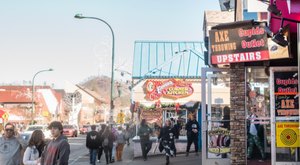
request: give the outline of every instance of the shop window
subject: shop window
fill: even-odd
[[[246,107],[247,129],[247,156],[250,161],[260,160],[265,158],[270,159],[271,147],[271,134],[270,111],[270,96],[269,77],[265,71],[267,70],[263,67],[248,67],[246,70]]]

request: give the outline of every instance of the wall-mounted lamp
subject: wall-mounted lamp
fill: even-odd
[[[282,14],[282,12],[278,9],[276,5],[276,1],[274,1],[273,4],[270,4],[267,9],[268,11],[277,16],[281,16]]]

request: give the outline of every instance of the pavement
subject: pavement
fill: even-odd
[[[165,156],[163,155],[149,156],[147,160],[145,162],[141,157],[135,158],[133,158],[133,145],[128,145],[130,146],[125,145],[124,148],[123,152],[122,161],[111,163],[111,165],[165,165]],[[177,156],[175,157],[170,158],[170,165],[183,165],[181,164],[188,165],[195,165],[193,164],[201,165],[201,157],[201,153],[199,153],[200,156],[196,156],[195,153],[190,153],[188,157],[186,157],[183,153],[181,154],[177,154]],[[89,165],[89,157],[88,150],[83,151],[87,153],[79,157],[71,162],[69,162],[69,165]],[[104,155],[102,155],[100,162],[99,164],[97,161],[96,165],[105,165],[106,163]],[[153,150],[149,151],[152,152],[152,151]]]

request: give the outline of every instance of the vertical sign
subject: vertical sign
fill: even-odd
[[[275,104],[275,116],[278,117],[284,117],[299,116],[299,99],[297,98],[298,90],[298,76],[297,71],[290,71],[288,72],[274,72],[274,84]]]

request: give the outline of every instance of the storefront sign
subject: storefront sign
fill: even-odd
[[[264,25],[257,25],[255,26],[248,26],[237,28],[218,30],[212,30],[209,32],[210,38],[211,62],[213,64],[235,63],[242,62],[269,60],[268,42],[267,38],[267,34],[264,29]]]
[[[219,127],[218,128],[208,131],[209,137],[209,143],[208,152],[212,153],[217,154],[229,153],[230,151],[230,146],[229,148],[230,142],[230,133],[228,129]]]
[[[276,117],[293,116],[299,116],[299,100],[296,96],[298,93],[298,76],[296,71],[292,71],[294,72],[274,72],[274,80],[275,100],[275,113]]]
[[[158,108],[159,109],[150,110],[142,109],[141,114],[141,119],[145,119],[148,123],[152,124],[155,123],[160,123],[161,125],[162,119],[162,110]]]
[[[277,122],[276,125],[276,137],[277,143],[276,141],[277,147],[300,147],[300,142],[299,123],[297,122]]]
[[[175,99],[186,97],[187,97],[193,94],[194,90],[191,83],[181,80],[170,79],[168,80],[162,80],[164,81],[158,80],[147,80],[145,84],[144,83],[144,87],[146,94],[146,98],[150,100],[156,100],[163,96],[164,97]]]

